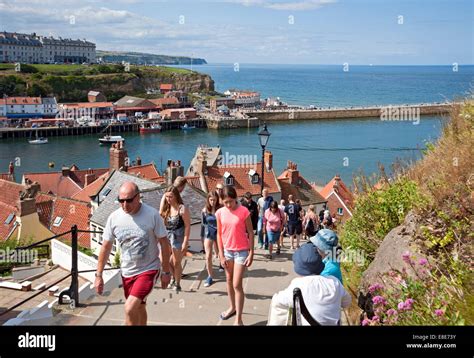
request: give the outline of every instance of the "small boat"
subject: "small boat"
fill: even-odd
[[[120,142],[124,142],[125,140],[122,136],[118,136],[106,135],[104,137],[100,138],[99,139],[100,144],[110,144]]]
[[[187,122],[186,124],[185,124],[180,128],[183,130],[194,129],[197,127],[193,126],[188,126]]]
[[[160,124],[156,123],[147,123],[145,122],[140,125],[139,133],[141,134],[150,133],[160,133],[162,128]]]
[[[46,144],[48,143],[48,139],[43,137],[40,137],[35,139],[29,140],[27,141],[31,144]]]

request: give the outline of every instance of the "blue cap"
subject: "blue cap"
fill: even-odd
[[[318,232],[315,236],[311,237],[310,240],[318,249],[324,252],[326,251],[330,251],[335,247],[337,246],[338,242],[338,238],[335,232],[329,229],[322,229],[318,231]]]
[[[315,246],[311,242],[303,245],[298,249],[297,249],[293,255],[294,270],[298,275],[302,276],[315,275],[319,275],[323,271],[325,266],[323,262],[321,257],[317,251]]]

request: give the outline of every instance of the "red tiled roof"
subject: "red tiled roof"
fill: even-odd
[[[55,234],[59,234],[70,230],[73,225],[77,225],[78,229],[83,230],[89,230],[89,219],[91,215],[91,204],[82,201],[65,198],[43,193],[41,193],[37,195],[40,197],[40,204],[36,207],[41,211],[46,211],[44,212],[38,213],[40,217],[46,218],[49,214],[49,220],[46,226]],[[83,247],[90,248],[90,233],[78,233],[78,244]],[[60,240],[69,241],[71,240],[71,234],[61,236]],[[61,217],[62,220],[59,226],[54,226],[54,222],[57,217]],[[50,201],[48,203],[48,197]]]
[[[148,163],[148,164],[132,166],[127,168],[127,172],[130,174],[138,175],[139,177],[150,180],[164,180],[164,179],[159,173],[154,164],[155,163]]]
[[[254,195],[259,195],[261,191],[261,183],[252,184],[251,179],[248,173],[252,168],[261,176],[261,164],[260,162],[255,165],[244,166],[238,165],[233,165],[213,166],[207,167],[207,174],[205,176],[209,192],[214,191],[218,183],[224,184],[223,177],[226,171],[234,176],[234,187],[239,197],[244,195],[247,191]],[[278,193],[280,192],[280,188],[273,170],[269,172],[265,170],[264,183],[264,188],[269,189],[269,194]]]
[[[199,176],[186,176],[185,179],[187,180],[188,184],[202,191],[205,191],[205,188],[202,188]]]
[[[99,192],[102,187],[107,181],[109,177],[109,172],[106,172],[90,184],[86,186],[80,191],[75,194],[70,198],[74,199],[89,202],[93,196],[94,196]]]
[[[6,204],[2,202],[0,202],[0,242],[5,240],[8,239],[8,236],[11,232],[15,224],[16,220],[14,217],[9,224],[5,224],[6,219],[7,219],[10,214],[16,214],[16,208],[12,206]]]
[[[160,84],[160,90],[172,90],[173,86],[172,84]]]
[[[149,101],[160,107],[165,104],[179,104],[179,102],[177,98],[175,97],[165,97],[167,98],[150,99]]]
[[[83,188],[85,185],[85,178],[86,174],[91,174],[89,173],[95,174],[96,178],[108,172],[110,170],[107,168],[90,169],[84,170],[73,170],[71,166],[71,178],[78,184]]]
[[[64,197],[72,197],[84,187],[86,174],[94,173],[97,177],[109,171],[108,168],[80,170],[76,170],[77,166],[72,166],[70,172],[70,176],[67,177],[62,175],[62,172],[36,173],[27,173],[22,176],[24,180],[28,179],[32,181],[37,181],[40,185],[42,192],[50,192],[56,195]]]
[[[303,176],[298,173],[297,184],[291,184],[290,181],[291,175],[290,170],[286,169],[278,178],[278,180],[282,190],[282,198],[287,199],[290,194],[294,196],[295,199],[300,199],[303,205],[307,205],[326,202],[325,198],[323,198]]]
[[[102,108],[113,107],[113,102],[81,102],[79,103],[69,103],[63,104],[64,109],[65,108]]]
[[[20,197],[19,194],[24,190],[24,186],[15,182],[10,181],[6,180],[0,180],[0,202],[15,208],[18,204],[17,203]]]
[[[54,196],[47,194],[42,193],[38,193],[35,198],[36,200],[36,207],[40,222],[46,227],[49,228],[52,213],[53,209],[53,202]]]
[[[326,185],[320,192],[321,195],[325,198],[326,198],[330,195],[332,191],[336,191],[336,192],[340,198],[345,202],[343,203],[351,207],[353,206],[353,195],[341,179],[339,177],[339,184],[337,188],[338,189],[334,189],[335,184],[338,177],[339,176],[335,176],[334,178],[329,181]]]
[[[42,104],[41,98],[39,97],[8,97],[5,99],[7,105],[38,105]]]
[[[65,197],[72,197],[76,193],[81,190],[81,186],[80,186],[70,177],[63,176],[61,172],[54,172],[50,173],[32,173],[24,174],[23,177],[24,180],[28,179],[34,182],[39,182],[41,191],[53,193],[53,194]]]

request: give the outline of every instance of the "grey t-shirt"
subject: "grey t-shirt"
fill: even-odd
[[[160,267],[158,239],[167,235],[166,229],[163,220],[156,209],[142,202],[140,210],[136,214],[132,215],[125,213],[121,207],[111,214],[108,219],[103,234],[103,239],[109,241],[116,240],[121,250],[121,268],[123,277],[130,277],[151,270],[158,270]]]

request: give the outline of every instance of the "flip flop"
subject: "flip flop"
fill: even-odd
[[[225,313],[226,312],[222,312],[220,315],[220,319],[223,320],[227,320],[233,316],[236,315],[236,311],[235,311],[231,313],[226,316]]]

